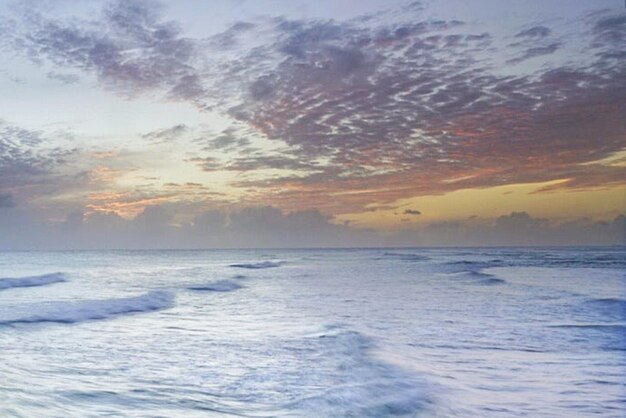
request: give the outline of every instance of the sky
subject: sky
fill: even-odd
[[[474,1],[304,0],[120,1],[0,0],[0,249],[163,248],[373,246],[607,245],[624,244],[626,233],[626,12],[623,0]]]

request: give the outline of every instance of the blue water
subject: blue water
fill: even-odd
[[[397,249],[329,250],[33,252],[0,253],[0,417],[209,417],[214,416],[283,417],[457,417],[624,417],[626,409],[626,251],[622,248],[550,249]]]

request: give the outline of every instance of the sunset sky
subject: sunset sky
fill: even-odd
[[[626,11],[623,0],[562,1],[348,1],[338,0],[248,1],[244,0],[180,1],[0,1],[0,248],[170,248],[296,246],[610,244],[624,242],[626,193]]]

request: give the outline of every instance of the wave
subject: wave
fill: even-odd
[[[494,276],[493,274],[485,273],[479,270],[471,270],[467,271],[461,273],[464,275],[469,276],[474,278],[478,278],[485,279],[493,278]]]
[[[612,297],[606,298],[584,298],[579,305],[578,303],[574,308],[579,313],[587,318],[595,318],[588,322],[621,322],[626,320],[626,300],[624,299]]]
[[[402,416],[415,416],[419,413],[424,412],[432,405],[424,379],[417,374],[370,356],[371,349],[376,346],[372,339],[356,331],[337,326],[329,326],[323,332],[304,339],[305,347],[315,353],[319,366],[328,365],[330,369],[320,376],[321,369],[315,375],[315,380],[325,377],[321,381],[326,383],[318,384],[319,390],[297,399],[284,406],[298,416],[357,416],[361,417]],[[302,377],[306,380],[312,376]]]
[[[575,268],[583,267],[586,268],[602,268],[617,269],[626,267],[626,264],[623,252],[615,252],[617,253],[596,255],[588,254],[580,254],[564,256],[560,255],[547,255],[541,254],[536,256],[533,260],[537,266]]]
[[[626,329],[626,324],[609,324],[611,323],[603,324],[590,324],[583,323],[579,324],[564,324],[548,325],[549,328],[560,328],[583,329],[595,330],[610,331],[615,331],[624,332]]]
[[[406,261],[415,261],[413,262],[427,261],[431,259],[430,257],[416,254],[408,253],[385,252],[382,256],[377,259],[388,259],[388,258],[401,260]]]
[[[596,299],[590,299],[589,303],[607,307],[623,308],[626,309],[626,300],[618,298],[600,298]]]
[[[472,279],[475,284],[486,285],[498,285],[505,284],[506,280],[497,277],[492,274],[481,271],[481,269],[471,269],[467,270],[456,271],[451,274],[457,277],[467,277]]]
[[[451,269],[459,271],[472,270],[478,270],[488,268],[497,267],[501,267],[507,265],[502,259],[492,259],[488,261],[463,260],[447,262],[444,265]]]
[[[618,298],[599,298],[597,299],[591,299],[586,302],[586,304],[600,309],[620,312],[626,315],[626,300]]]
[[[174,298],[171,293],[164,291],[153,291],[145,294],[133,297],[110,299],[46,302],[34,304],[22,305],[8,314],[0,313],[0,325],[26,324],[37,323],[57,323],[70,324],[93,320],[107,319],[116,316],[128,314],[161,310],[173,306]]]
[[[500,266],[523,267],[585,268],[597,268],[618,269],[626,267],[626,252],[622,249],[614,249],[603,252],[579,250],[531,251],[526,250],[510,251],[497,250],[493,252],[488,251],[483,255],[495,257],[488,262],[494,264],[498,262]],[[470,256],[475,256],[477,253],[458,253],[454,255],[461,257]]]
[[[486,276],[489,274],[481,272],[484,269],[499,266],[499,264],[492,264],[487,262],[469,261],[455,261],[451,262],[438,263],[433,266],[435,272],[438,273],[453,275],[472,275],[475,277],[482,275]]]
[[[597,299],[591,299],[586,301],[585,305],[594,309],[602,313],[603,315],[622,319],[626,319],[626,300],[618,298],[599,298]]]
[[[23,287],[29,287],[42,286],[66,281],[64,273],[52,273],[35,276],[29,276],[14,278],[0,278],[0,290],[4,290],[12,288]]]
[[[504,284],[507,282],[503,279],[498,278],[494,277],[491,277],[493,278],[487,278],[480,281],[481,284],[488,285],[497,285]]]
[[[188,287],[189,290],[203,291],[228,292],[243,288],[243,286],[238,283],[228,280],[221,280],[215,282],[204,285],[199,285]]]
[[[259,269],[274,268],[282,266],[285,262],[262,261],[264,262],[250,263],[243,263],[231,264],[230,267],[236,268],[255,269]]]
[[[493,275],[494,274],[485,273],[479,270],[472,270],[462,274],[475,278],[479,279],[477,283],[485,285],[497,285],[506,283],[506,281]]]
[[[467,343],[445,344],[412,343],[407,344],[412,347],[416,347],[441,350],[448,350],[461,351],[465,350],[472,351],[476,350],[495,351],[518,352],[523,352],[542,353],[547,351],[542,349],[525,346],[513,346],[509,345],[505,346],[487,345],[482,345]]]
[[[481,261],[465,260],[459,260],[457,261],[453,261],[446,263],[449,265],[479,265],[485,263]]]

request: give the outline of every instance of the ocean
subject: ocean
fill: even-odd
[[[355,249],[143,251],[0,252],[0,417],[387,417],[624,417],[626,411],[626,249],[614,248]]]

